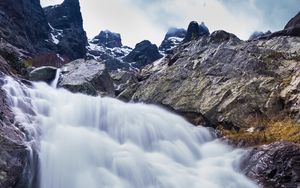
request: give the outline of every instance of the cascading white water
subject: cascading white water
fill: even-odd
[[[110,98],[93,97],[79,94],[73,94],[63,89],[55,89],[43,83],[34,83],[32,88],[25,87],[8,77],[7,83],[4,87],[12,101],[12,105],[19,121],[23,122],[34,136],[38,138],[37,130],[41,129],[40,144],[40,188],[169,188],[251,188],[258,187],[238,171],[237,166],[243,150],[234,150],[215,139],[206,128],[193,126],[180,117],[153,105],[137,104],[129,104]]]

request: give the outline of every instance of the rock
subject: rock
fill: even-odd
[[[226,42],[229,41],[235,43],[237,43],[241,40],[233,34],[222,30],[217,30],[219,31],[215,31],[210,35],[210,39],[209,42],[218,43]]]
[[[39,0],[1,0],[0,5],[0,43],[5,41],[17,47],[22,48],[32,53],[41,53],[48,50],[51,45],[47,42],[49,31],[50,29]]]
[[[191,21],[188,27],[187,32],[187,33],[183,41],[184,42],[188,42],[193,40],[197,40],[199,37],[204,36],[208,36],[210,34],[208,29],[203,22],[199,25],[196,21],[192,21],[192,23]]]
[[[8,104],[6,93],[0,88],[0,187],[11,188],[17,187],[24,177],[23,176],[26,172],[26,168],[28,164],[29,158],[29,151],[26,146],[25,137],[23,132],[16,126],[18,122],[15,122],[14,116]],[[3,83],[4,85],[3,76],[4,76],[2,72],[0,72],[0,86],[2,89]],[[30,177],[26,177],[28,182]]]
[[[144,40],[136,45],[134,49],[126,56],[123,59],[124,61],[132,64],[132,66],[139,69],[161,58],[162,56],[159,52],[157,46],[149,41],[148,40]]]
[[[255,40],[266,37],[272,34],[271,31],[264,32],[258,31],[254,31],[256,32],[253,32],[250,36],[248,40]]]
[[[91,42],[94,44],[100,45],[109,48],[119,47],[123,46],[121,40],[121,35],[118,33],[114,33],[107,30],[105,31],[101,31],[100,34],[93,38],[93,40]]]
[[[295,36],[300,37],[300,11],[298,14],[287,23],[283,30],[278,31],[270,34],[271,35],[265,35],[260,37],[260,39],[270,39],[274,37],[283,36]]]
[[[250,178],[254,180],[262,187],[282,188],[286,188],[299,187],[300,183],[300,145],[292,143],[286,142],[277,142],[270,144],[261,146],[254,148],[249,152],[247,154],[243,160],[241,168],[244,173]]]
[[[49,84],[54,80],[56,76],[57,69],[56,67],[46,66],[42,66],[44,67],[40,67],[33,70],[29,73],[29,79],[32,81],[41,81],[45,82]]]
[[[97,95],[114,96],[114,88],[112,80],[107,70],[105,65],[101,63],[94,60],[88,60],[86,61],[82,59],[78,59],[67,64],[62,67],[62,75],[58,83],[58,87],[62,87],[76,93],[82,93],[95,96]]]
[[[284,28],[285,29],[292,29],[298,27],[299,29],[300,25],[300,13],[299,11],[295,17],[294,17],[288,22]]]
[[[171,53],[172,49],[178,45],[184,38],[187,32],[185,29],[171,28],[170,28],[165,36],[165,37],[160,46],[159,45],[159,50],[167,54]]]
[[[79,0],[65,0],[62,4],[48,7],[44,8],[44,11],[51,28],[51,34],[52,40],[57,46],[57,51],[61,56],[65,56],[69,59],[72,60],[80,58],[84,58],[86,54],[86,47],[88,43],[87,40],[86,34],[83,28],[83,21],[82,16],[80,11],[80,7]]]
[[[247,128],[258,125],[261,122],[276,118],[285,117],[293,117],[297,118],[297,115],[291,116],[291,112],[294,114],[300,114],[299,109],[286,104],[293,104],[295,94],[292,90],[284,97],[281,93],[288,85],[296,83],[292,78],[300,69],[299,65],[300,51],[300,38],[296,37],[276,37],[269,40],[242,41],[232,34],[222,31],[215,31],[208,37],[202,37],[189,43],[184,43],[175,48],[173,53],[164,59],[168,65],[158,71],[155,71],[142,82],[132,97],[132,100],[162,105],[180,114],[190,114],[185,117],[195,124],[202,124],[215,127],[220,125],[227,129],[236,128]],[[294,105],[299,106],[296,102]]]
[[[200,22],[202,23],[199,25],[199,32],[200,36],[209,36],[210,34],[208,27],[206,26],[204,22]]]
[[[116,96],[117,96],[122,92],[129,86],[133,84],[139,83],[138,82],[137,76],[135,72],[125,71],[116,71],[118,72],[113,72],[110,74],[113,80],[115,89]]]

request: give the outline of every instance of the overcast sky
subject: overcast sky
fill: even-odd
[[[269,30],[274,31],[282,29],[285,25],[300,9],[300,0],[80,0],[84,23],[84,27],[89,38],[92,38],[102,30],[110,30],[121,34],[123,44],[134,47],[137,42],[147,39],[159,45],[169,27],[173,26],[178,27],[186,28],[189,22],[193,20],[205,23],[211,31],[222,29],[235,34],[242,39],[247,39],[253,31],[265,31]],[[42,6],[58,4],[64,0],[41,0]]]

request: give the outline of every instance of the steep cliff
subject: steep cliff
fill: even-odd
[[[46,16],[51,28],[51,32],[50,34],[52,38],[54,43],[56,43],[57,47],[57,51],[62,55],[67,57],[72,60],[80,58],[84,58],[86,54],[87,39],[86,34],[83,28],[83,21],[82,16],[80,11],[80,7],[79,0],[65,0],[62,4],[48,7],[44,8]]]

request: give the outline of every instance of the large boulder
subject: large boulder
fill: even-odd
[[[40,67],[33,70],[29,73],[29,79],[32,81],[41,81],[45,82],[49,84],[54,80],[56,76],[57,69],[56,67],[46,66],[42,66],[44,67]]]
[[[252,149],[246,154],[243,160],[241,167],[242,171],[250,178],[256,181],[261,187],[284,188],[294,188],[299,187],[300,183],[300,145],[288,142],[276,142],[271,144],[267,145],[260,146]]]
[[[141,42],[137,44],[136,44],[135,48],[126,56],[122,59],[126,62],[131,63],[134,67],[139,69],[161,58],[163,56],[159,53],[158,48],[155,44],[152,44],[149,40],[145,40]]]
[[[80,8],[79,0],[65,0],[62,4],[48,7],[44,8],[44,12],[50,25],[51,31],[52,42],[54,42],[57,47],[56,51],[61,55],[66,57],[71,60],[80,58],[84,58],[86,54],[86,47],[88,43],[86,34],[83,28],[83,21],[81,13]]]
[[[269,40],[260,40],[244,42],[240,40],[232,34],[222,31],[216,31],[209,37],[203,37],[189,43],[183,43],[178,48],[174,49],[174,53],[170,55],[164,60],[165,66],[152,74],[146,80],[142,81],[139,87],[132,97],[133,100],[162,105],[168,108],[186,116],[193,124],[202,124],[215,127],[220,125],[227,128],[248,128],[252,126],[259,126],[260,123],[275,118],[285,117],[298,118],[300,113],[299,103],[293,103],[293,101],[299,101],[297,78],[300,70],[299,64],[300,52],[300,37],[276,37]]]
[[[62,75],[58,83],[58,87],[62,87],[76,93],[82,93],[95,96],[97,95],[114,96],[114,89],[113,82],[107,70],[105,65],[101,63],[94,60],[88,60],[78,59],[67,64],[62,67]]]

